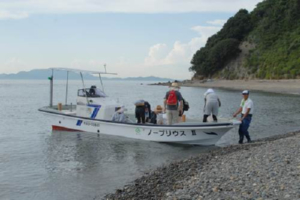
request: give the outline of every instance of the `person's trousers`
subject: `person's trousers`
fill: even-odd
[[[208,119],[209,115],[204,115],[203,118],[203,122],[207,122],[207,117]],[[213,117],[214,122],[217,122],[218,121],[216,116],[214,114]]]
[[[239,127],[239,143],[242,144],[244,139],[244,135],[249,143],[250,141],[251,143],[251,140],[248,130],[249,127],[252,119],[252,115],[247,115],[247,117],[242,120],[242,122]],[[243,115],[242,116],[243,118]]]
[[[135,115],[137,119],[137,123],[145,123],[145,108],[142,106],[138,107],[136,107],[135,111]]]
[[[179,117],[179,111],[177,110],[167,110],[166,113],[167,113],[167,117],[168,125],[171,125],[175,123],[178,123]]]

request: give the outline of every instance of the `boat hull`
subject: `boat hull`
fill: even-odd
[[[39,110],[52,117],[52,126],[53,130],[66,131],[77,131],[118,136],[149,141],[169,143],[194,144],[195,145],[213,145],[227,132],[235,126],[231,123],[205,123],[197,124],[193,123],[185,124],[179,124],[170,126],[166,125],[159,125],[127,123],[121,123],[109,121],[90,119],[82,117],[67,115]]]

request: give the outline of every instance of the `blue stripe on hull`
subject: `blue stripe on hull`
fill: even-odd
[[[84,120],[78,120],[76,126],[81,126],[81,125],[83,121]]]
[[[101,105],[96,107],[97,106],[91,105],[88,106],[90,107],[94,107],[93,113],[91,115],[91,119],[95,119],[101,107]]]

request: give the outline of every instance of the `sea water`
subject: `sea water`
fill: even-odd
[[[136,140],[110,136],[67,132],[52,132],[50,123],[42,113],[38,112],[38,108],[49,105],[49,81],[0,80],[0,110],[1,114],[0,127],[0,199],[9,200],[44,200],[69,199],[76,200],[101,199],[104,195],[124,186],[147,171],[174,161],[187,158],[209,150],[214,147],[207,147],[174,145]],[[250,96],[254,103],[255,111],[250,129],[250,134],[253,140],[280,134],[300,129],[299,124],[300,116],[298,112],[299,96],[273,94],[251,91]],[[108,96],[113,97],[125,106],[129,112],[134,112],[134,101],[141,99],[148,100],[154,109],[158,105],[163,105],[163,99],[168,88],[164,86],[150,86],[148,82],[116,81],[104,81],[104,89]],[[199,88],[181,88],[182,95],[190,103],[190,110],[185,113],[188,117],[202,119],[204,102],[204,93],[207,89]],[[231,117],[239,106],[242,96],[240,91],[214,89],[221,99],[222,105],[219,116],[224,117]],[[61,103],[76,103],[77,90],[82,87],[81,81],[69,81],[68,96],[66,100],[66,81],[55,81],[54,90],[54,104]],[[224,146],[237,143],[238,139],[237,127],[220,139],[218,145]],[[100,83],[96,81],[86,81],[84,86],[89,87],[96,84],[100,87]]]

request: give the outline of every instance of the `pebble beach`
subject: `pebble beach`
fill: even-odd
[[[215,200],[220,199],[255,199],[259,200],[272,199],[300,199],[300,131],[255,141],[254,143],[240,145],[236,145],[220,148],[204,154],[164,166],[148,172],[143,176],[121,189],[119,189],[113,194],[106,195],[104,199],[165,199],[169,200],[184,199],[211,199]]]

